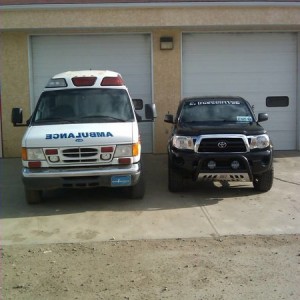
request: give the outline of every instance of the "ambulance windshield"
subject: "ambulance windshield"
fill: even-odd
[[[32,118],[32,121],[35,125],[40,124],[52,123],[56,124],[61,123],[96,123],[119,122],[130,122],[134,121],[134,116],[132,106],[127,91],[122,89],[102,89],[70,89],[51,91],[47,91],[42,93]]]

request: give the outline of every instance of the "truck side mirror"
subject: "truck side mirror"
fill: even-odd
[[[173,116],[172,114],[166,114],[164,120],[164,122],[173,124],[174,123]]]
[[[154,104],[146,104],[145,107],[145,115],[146,119],[151,120],[153,121],[157,116],[156,109],[156,105]]]
[[[258,122],[261,122],[269,120],[268,119],[268,114],[266,113],[259,113],[258,116]]]
[[[21,126],[19,125],[23,123],[23,113],[22,108],[14,108],[12,109],[11,118],[11,122],[12,122],[14,126]]]

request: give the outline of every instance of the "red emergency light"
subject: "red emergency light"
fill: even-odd
[[[124,85],[124,82],[121,76],[116,76],[118,77],[104,77],[101,82],[101,86],[120,86]]]
[[[101,153],[110,153],[114,151],[114,148],[110,146],[105,146],[107,147],[101,147]]]
[[[58,150],[56,149],[46,149],[45,152],[46,155],[58,155]]]
[[[72,81],[75,86],[92,86],[94,85],[97,78],[98,77],[94,77],[90,76],[92,77],[74,77],[73,76]]]

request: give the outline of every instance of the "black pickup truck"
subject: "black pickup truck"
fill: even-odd
[[[185,178],[197,181],[217,181],[224,182],[233,181],[252,182],[255,190],[265,192],[272,188],[274,172],[273,165],[273,147],[267,132],[259,123],[268,119],[268,114],[260,113],[256,117],[250,104],[244,99],[240,97],[210,97],[195,97],[183,99],[180,103],[175,118],[172,114],[167,114],[164,121],[173,124],[172,133],[168,143],[168,183],[169,191],[176,192],[183,190]]]

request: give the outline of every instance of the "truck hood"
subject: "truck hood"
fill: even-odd
[[[138,130],[135,123],[88,123],[86,124],[68,124],[52,125],[32,126],[28,128],[24,136],[22,144],[23,147],[76,147],[98,145],[107,145],[131,143],[138,138]]]
[[[179,123],[175,126],[174,130],[174,134],[190,136],[196,136],[206,134],[233,134],[256,135],[263,134],[266,132],[259,124],[255,123],[243,123],[215,122],[210,124],[192,123]]]

